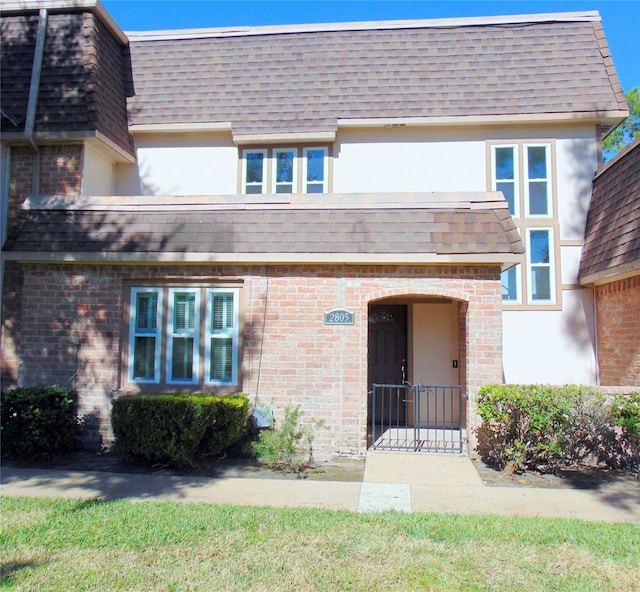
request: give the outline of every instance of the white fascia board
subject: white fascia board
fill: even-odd
[[[238,145],[258,145],[280,143],[286,144],[289,143],[317,142],[321,143],[334,142],[336,139],[336,131],[319,131],[317,132],[302,132],[280,133],[244,134],[233,134],[233,141]]]
[[[209,122],[197,123],[193,123],[169,123],[147,124],[135,124],[129,126],[129,131],[132,135],[145,134],[182,133],[204,133],[214,131],[232,131],[232,122]]]
[[[629,115],[627,110],[610,110],[606,111],[583,112],[516,114],[503,115],[499,114],[485,115],[456,116],[417,117],[381,118],[359,118],[355,119],[337,118],[338,128],[361,128],[382,127],[393,128],[429,126],[436,127],[487,125],[537,124],[564,123],[608,122],[612,124],[622,121]]]
[[[584,276],[579,278],[579,285],[584,286],[596,286],[626,279],[640,274],[640,259],[614,268]]]
[[[296,209],[442,209],[450,208],[461,209],[508,209],[508,205],[501,192],[435,192],[427,193],[301,194],[180,196],[175,195],[163,196],[73,196],[62,195],[29,196],[22,206],[26,209],[45,209],[139,211],[209,211],[233,209],[253,210]]]

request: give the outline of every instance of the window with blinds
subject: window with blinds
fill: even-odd
[[[239,301],[240,289],[231,287],[174,287],[131,287],[128,351],[126,376],[129,382],[175,385],[238,385],[239,345]]]

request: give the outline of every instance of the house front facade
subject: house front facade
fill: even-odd
[[[469,437],[476,422],[474,398],[481,385],[501,382],[598,383],[593,289],[577,283],[587,210],[602,136],[625,117],[628,109],[607,49],[598,13],[157,32],[124,34],[97,1],[76,2],[7,3],[2,12],[2,152],[4,213],[2,362],[3,386],[59,383],[78,389],[88,439],[98,445],[108,443],[110,401],[123,393],[182,391],[244,392],[279,415],[287,405],[300,405],[307,417],[325,421],[316,442],[326,452],[362,452],[376,441],[379,421],[428,428],[431,421]],[[384,396],[383,403],[372,401],[375,385],[416,386]],[[436,397],[417,407],[422,391]]]

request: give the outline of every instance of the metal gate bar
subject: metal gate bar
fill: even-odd
[[[464,449],[464,396],[461,386],[414,385],[407,383],[401,384],[374,384],[370,395],[369,419],[369,435],[370,449],[400,450],[461,453]]]

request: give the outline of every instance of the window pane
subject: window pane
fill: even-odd
[[[136,319],[135,326],[137,332],[151,332],[155,333],[157,314],[157,293],[138,293],[136,299]]]
[[[550,262],[549,235],[548,231],[545,230],[541,231],[530,231],[530,260],[532,264],[547,264]]]
[[[513,182],[498,182],[496,185],[496,190],[502,192],[508,204],[509,208],[509,211],[513,216],[515,212],[515,191]]]
[[[321,184],[311,184],[307,185],[307,193],[323,193],[323,185]]]
[[[153,380],[155,376],[155,353],[156,337],[135,337],[134,346],[133,379],[146,379]]]
[[[179,293],[175,294],[174,311],[174,331],[177,332],[194,330],[195,324],[195,293]]]
[[[320,182],[324,181],[324,162],[325,150],[306,150],[307,164],[307,182]]]
[[[495,153],[496,169],[495,174],[496,178],[501,180],[514,179],[514,149],[511,147],[500,147],[495,149]]]
[[[193,346],[194,342],[193,338],[173,337],[172,360],[172,380],[191,380],[193,376]]]
[[[530,146],[528,149],[528,179],[547,179],[546,147],[542,146]]]
[[[234,320],[233,302],[234,298],[232,293],[219,293],[215,294],[212,294],[212,333],[223,331],[227,329],[233,328]]]
[[[291,184],[277,184],[276,187],[276,193],[293,193],[293,185]]]
[[[216,338],[212,340],[211,349],[210,380],[221,381],[232,381],[233,350],[233,342],[231,338]]]
[[[250,185],[246,187],[246,194],[261,194],[262,192],[262,186],[260,185]]]
[[[514,267],[501,274],[502,292],[502,301],[518,301],[517,282],[517,277],[516,268]]]
[[[246,183],[263,183],[263,163],[264,155],[261,153],[248,153],[245,155],[246,161]]]
[[[548,215],[547,185],[547,181],[534,181],[529,183],[529,215]]]
[[[532,300],[551,300],[550,279],[550,267],[536,267],[531,270],[532,280]]]
[[[293,173],[294,153],[291,151],[280,151],[276,153],[276,183],[293,183]]]

